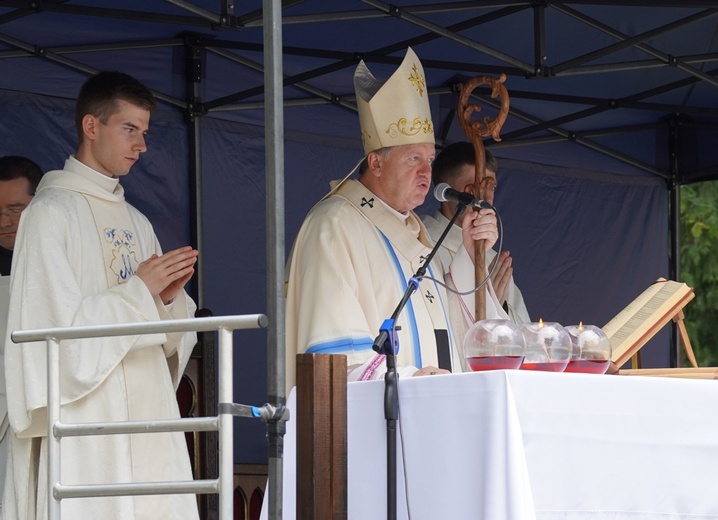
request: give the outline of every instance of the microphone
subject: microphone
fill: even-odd
[[[474,198],[470,193],[461,192],[452,188],[446,183],[440,183],[435,187],[434,194],[435,198],[440,202],[453,201],[466,206],[472,206],[477,208],[494,209],[491,204],[483,200]]]

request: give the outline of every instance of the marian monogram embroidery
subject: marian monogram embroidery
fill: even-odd
[[[118,284],[126,283],[130,277],[135,274],[138,263],[134,248],[136,241],[132,231],[115,229],[116,228],[106,228],[104,231],[104,237],[107,242],[111,244],[112,250],[112,259],[110,263],[110,269],[117,277]]]

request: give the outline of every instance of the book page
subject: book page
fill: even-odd
[[[619,333],[625,339],[627,333],[631,331],[629,328],[622,330],[626,325],[634,316],[634,314],[638,312],[658,293],[662,286],[657,282],[649,287],[629,304],[617,315],[603,327],[603,331],[610,337]]]
[[[693,297],[692,289],[684,283],[661,279],[652,285],[634,300],[615,317],[604,326],[603,330],[611,342],[613,351],[612,360],[619,366],[623,363],[639,349]]]

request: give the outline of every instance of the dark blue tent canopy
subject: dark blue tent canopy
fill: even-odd
[[[505,245],[514,258],[515,276],[533,318],[572,324],[581,321],[601,326],[658,277],[675,277],[677,194],[679,185],[718,177],[718,12],[713,1],[537,1],[383,2],[376,0],[283,1],[284,149],[285,211],[287,252],[306,212],[327,191],[328,181],[345,175],[362,157],[351,75],[362,58],[378,78],[388,78],[411,45],[424,63],[439,147],[465,138],[455,117],[458,84],[472,76],[505,74],[512,107],[500,143],[486,142],[501,163],[496,204],[504,221]],[[150,217],[166,250],[191,241],[201,246],[200,282],[194,287],[203,305],[222,315],[267,311],[264,62],[263,2],[219,0],[126,0],[122,2],[61,0],[4,0],[0,7],[0,154],[27,155],[47,170],[57,168],[76,147],[72,103],[87,75],[105,68],[131,73],[152,88],[163,103],[153,116],[148,151],[125,182],[129,199]],[[258,403],[266,401],[266,339],[263,332],[237,334],[236,375],[237,400]],[[264,427],[249,424],[237,444],[237,461],[253,462],[265,459]],[[644,349],[646,366],[668,366],[673,360],[666,332]],[[482,106],[481,116],[494,117],[496,104],[485,89],[475,91],[475,102]],[[437,203],[428,200],[422,210],[432,210]]]

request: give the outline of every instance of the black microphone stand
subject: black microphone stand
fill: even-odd
[[[396,461],[397,457],[396,434],[399,415],[398,388],[398,375],[396,371],[396,354],[399,350],[396,321],[412,294],[418,289],[421,279],[425,274],[428,266],[453,225],[468,204],[460,202],[457,206],[455,213],[449,223],[429,254],[415,274],[409,279],[405,293],[390,318],[385,320],[380,327],[380,332],[373,344],[373,350],[386,356],[386,364],[387,370],[385,376],[384,410],[387,430],[387,516],[388,520],[395,520],[397,516],[397,468]]]

